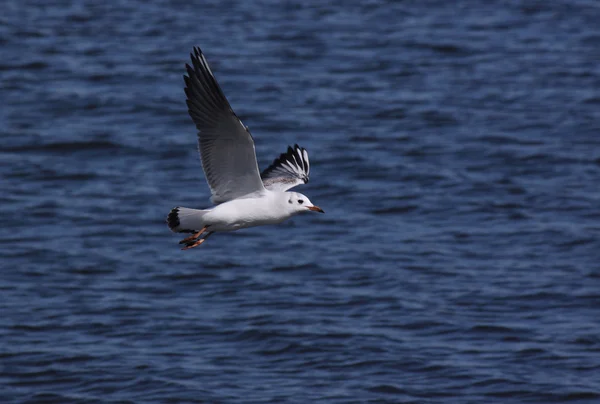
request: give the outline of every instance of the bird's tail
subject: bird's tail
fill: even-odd
[[[211,210],[200,210],[181,207],[177,207],[172,209],[167,218],[168,227],[174,232],[185,232],[190,233],[201,230],[205,225],[203,218],[204,215]]]

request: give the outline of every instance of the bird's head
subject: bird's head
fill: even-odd
[[[313,205],[311,201],[304,195],[299,193],[293,192],[287,192],[288,199],[287,204],[288,202],[290,208],[294,213],[298,213],[311,211],[323,213],[325,212],[317,206]]]

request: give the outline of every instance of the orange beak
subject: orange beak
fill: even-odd
[[[308,206],[307,208],[312,211],[323,213],[325,212],[320,208],[317,206]]]

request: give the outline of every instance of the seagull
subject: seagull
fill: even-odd
[[[197,128],[198,147],[205,176],[212,195],[211,200],[215,207],[203,210],[178,207],[171,210],[167,218],[168,227],[174,232],[192,234],[180,241],[185,250],[200,246],[212,233],[233,231],[245,228],[279,223],[301,212],[324,212],[304,195],[287,191],[298,185],[308,183],[310,168],[307,150],[297,145],[291,146],[260,174],[253,139],[248,129],[235,114],[215,78],[201,49],[196,47],[191,55],[192,66],[186,64],[187,73],[184,77],[188,111]]]

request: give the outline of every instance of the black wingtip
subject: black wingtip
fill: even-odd
[[[261,173],[261,177],[263,180],[269,177],[273,172],[282,170],[301,180],[306,184],[309,180],[309,162],[305,158],[306,150],[295,143],[294,146],[288,146],[287,150],[274,160],[272,164],[265,170]],[[287,163],[297,167],[302,171],[301,173],[289,168],[283,163]]]
[[[205,57],[202,51],[199,46],[194,46],[193,49],[193,53],[190,54],[190,57],[194,65],[199,62]]]

